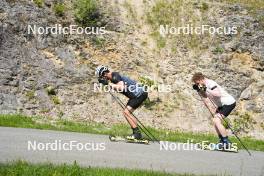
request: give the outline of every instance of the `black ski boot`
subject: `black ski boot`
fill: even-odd
[[[134,139],[141,140],[142,138],[142,137],[141,133],[134,133],[132,134],[127,136],[126,138],[130,140],[136,140]]]
[[[233,144],[229,141],[228,137],[223,137],[221,140],[221,148],[219,149],[224,150],[230,150],[232,145]]]
[[[138,127],[134,128],[132,128],[133,132],[134,133],[128,136],[127,135],[127,139],[134,140],[132,139],[137,139],[138,140],[142,139],[142,136],[140,131]]]

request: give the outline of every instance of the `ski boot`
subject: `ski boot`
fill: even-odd
[[[140,132],[136,133],[134,133],[130,135],[129,134],[126,138],[129,140],[141,140],[142,138],[142,136]]]

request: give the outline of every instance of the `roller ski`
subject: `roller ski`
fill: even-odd
[[[135,137],[133,134],[125,137],[119,136],[114,136],[110,135],[109,138],[111,142],[121,142],[130,143],[145,144],[149,144],[149,140],[148,140],[141,138],[135,138]]]
[[[226,144],[224,143],[212,143],[206,142],[208,143],[204,143],[200,145],[200,149],[205,150],[216,151],[227,152],[238,153],[238,149],[236,145],[234,145],[231,143]]]

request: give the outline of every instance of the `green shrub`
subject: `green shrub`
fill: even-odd
[[[214,54],[222,54],[224,51],[225,50],[221,47],[217,46],[213,51]]]
[[[31,100],[35,98],[35,91],[29,91],[26,93],[26,97],[27,96],[29,100]]]
[[[139,78],[139,82],[147,89],[149,89],[151,86],[153,89],[154,90],[158,90],[158,87],[154,80],[151,79],[147,77],[141,76]],[[152,109],[152,107],[158,103],[159,101],[160,103],[160,99],[158,98],[155,100],[150,100],[148,97],[143,103],[144,106],[148,109]]]
[[[33,0],[33,1],[38,7],[42,7],[44,3],[44,0]]]
[[[264,124],[263,121],[260,125],[263,130],[264,130]]]
[[[203,2],[202,5],[202,10],[206,11],[206,9],[207,11],[209,7],[207,3],[205,2]]]
[[[166,38],[161,36],[159,32],[155,31],[157,32],[153,32],[151,35],[156,41],[157,47],[160,49],[165,47],[166,45]]]
[[[141,44],[143,46],[147,46],[148,42],[147,44],[147,41],[142,41]]]
[[[161,102],[161,99],[159,98],[155,98],[157,99],[150,100],[149,97],[143,102],[143,106],[147,109],[152,110],[154,110],[154,108],[157,104]]]
[[[242,132],[248,133],[250,129],[252,129],[254,124],[256,124],[256,121],[247,113],[239,115],[239,117],[233,120],[233,125],[234,131],[239,132],[237,133]]]
[[[64,16],[65,12],[65,5],[62,3],[58,3],[54,5],[54,10],[56,15],[60,17]]]
[[[105,46],[106,40],[103,38],[96,37],[92,39],[93,43],[98,47],[100,47],[100,48]]]
[[[74,13],[75,19],[79,24],[80,24],[84,26],[96,26],[100,18],[100,14],[98,9],[98,5],[96,1],[94,0],[77,0],[74,5],[75,9],[75,15]]]
[[[52,100],[55,105],[57,105],[61,103],[59,98],[56,96],[52,96]]]
[[[54,87],[50,86],[49,85],[46,89],[46,91],[49,96],[52,95],[56,95],[56,92]]]
[[[179,16],[179,7],[181,7],[183,3],[183,1],[181,0],[172,1],[164,0],[158,0],[156,3],[147,14],[147,20],[150,24],[154,26],[154,28],[159,27],[159,25],[163,25],[168,24],[168,25],[178,20],[178,19],[173,16]]]
[[[139,82],[143,85],[147,87],[147,88],[152,87],[154,86],[154,90],[157,90],[158,88],[154,80],[153,80],[149,78],[144,76],[140,76],[139,78]]]

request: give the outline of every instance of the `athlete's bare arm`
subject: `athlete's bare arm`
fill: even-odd
[[[211,113],[211,114],[215,114],[217,109],[215,108],[217,107],[214,107],[207,96],[206,97],[202,96],[202,100],[208,108]]]

